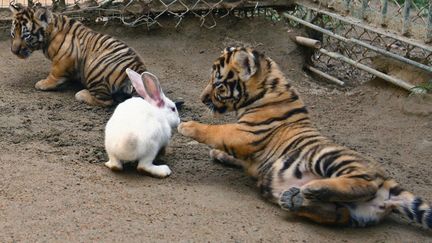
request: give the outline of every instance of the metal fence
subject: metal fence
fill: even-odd
[[[338,1],[329,2],[320,2],[304,1],[299,3],[294,10],[288,11],[284,15],[292,25],[306,26],[308,30],[309,37],[320,40],[322,44],[321,48],[315,51],[309,69],[313,72],[323,76],[323,72],[331,75],[330,79],[334,79],[338,84],[366,81],[374,77],[379,77],[408,90],[412,90],[416,86],[401,78],[388,75],[386,70],[379,70],[380,62],[386,59],[393,61],[394,65],[406,65],[406,67],[412,67],[432,77],[432,47],[424,42],[431,42],[430,30],[431,26],[431,0],[419,7],[409,0],[400,6],[397,2],[380,1]]]
[[[24,5],[39,3],[44,6],[50,6],[53,10],[72,17],[80,19],[84,19],[97,22],[101,21],[120,20],[124,25],[131,26],[146,25],[149,27],[155,25],[161,25],[160,19],[166,16],[175,21],[177,27],[186,16],[194,16],[200,19],[201,25],[208,28],[216,27],[216,19],[230,15],[233,15],[241,17],[258,15],[270,17],[274,16],[274,8],[281,9],[286,9],[293,5],[293,0],[276,0],[258,1],[236,0],[84,0],[41,0],[37,1],[31,0],[14,0]],[[1,8],[7,8],[9,4],[9,0],[1,0]]]
[[[277,7],[279,10],[285,6],[292,6],[293,0],[275,0],[259,1],[237,0],[14,0],[13,2],[21,3],[25,5],[32,4],[37,2],[45,6],[51,6],[56,9],[71,14],[99,10],[100,14],[108,15],[131,14],[138,15],[152,12],[158,14],[151,18],[147,15],[135,20],[139,23],[146,22],[150,24],[157,24],[157,18],[166,14],[170,14],[179,21],[187,14],[192,14],[201,18],[204,23],[207,17],[212,18],[214,13],[220,11],[223,15],[245,7],[252,7],[256,8],[265,7]],[[432,42],[432,0],[298,0],[297,2],[303,5],[313,3],[319,8],[323,7],[336,12],[343,16],[352,16],[372,24],[396,31],[406,36],[412,36],[418,39],[423,39],[427,42]],[[0,8],[7,8],[11,0],[0,0]],[[137,24],[133,22],[129,24]]]
[[[348,82],[366,81],[374,77],[379,77],[409,90],[416,86],[398,77],[393,77],[377,67],[376,63],[383,57],[396,61],[432,75],[432,48],[429,44],[432,40],[432,0],[298,0],[295,4],[294,0],[276,0],[258,1],[236,0],[57,0],[39,0],[38,3],[49,6],[54,10],[78,19],[103,22],[118,20],[128,26],[144,25],[149,27],[155,25],[162,25],[162,18],[174,20],[176,28],[186,16],[193,16],[198,18],[202,26],[209,28],[216,26],[217,19],[230,15],[241,17],[264,16],[278,21],[282,15],[294,26],[306,26],[311,37],[322,41],[322,48],[315,51],[311,62],[307,66],[311,71],[325,77],[335,80],[340,84]],[[1,0],[0,20],[10,18],[9,13],[6,9],[9,4],[9,0]],[[15,0],[25,5],[36,4],[35,0]]]
[[[393,30],[405,36],[411,36],[418,39],[423,39],[429,42],[432,40],[432,1],[428,0],[332,0],[328,1],[325,0],[321,1],[313,1],[322,7],[332,10],[344,16],[351,16],[363,20],[368,23],[373,25],[382,27]]]

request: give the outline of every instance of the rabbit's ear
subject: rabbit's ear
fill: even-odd
[[[131,81],[132,84],[139,96],[140,95],[142,98],[147,99],[148,97],[148,95],[144,87],[143,80],[141,79],[141,75],[131,69],[127,68],[126,71],[126,73]]]
[[[144,72],[141,76],[144,86],[145,89],[152,103],[159,107],[163,107],[165,103],[163,97],[164,96],[157,77],[153,74],[148,72]]]

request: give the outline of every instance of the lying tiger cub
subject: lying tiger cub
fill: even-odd
[[[53,13],[47,9],[39,6],[29,7],[28,8],[18,3],[9,5],[13,15],[11,34],[11,51],[20,58],[28,58],[34,50],[42,50],[46,57],[52,61],[51,70],[47,78],[39,81],[35,85],[37,90],[53,90],[68,80],[80,80],[86,89],[77,92],[75,98],[90,105],[103,106],[112,106],[114,96],[123,99],[129,97],[133,91],[130,81],[127,76],[125,70],[129,68],[139,73],[147,71],[143,61],[135,51],[122,42],[109,36],[95,32],[74,19]]]
[[[336,144],[319,133],[312,123],[304,103],[273,60],[250,48],[230,48],[225,49],[222,55],[214,63],[210,80],[201,97],[203,103],[216,113],[237,111],[237,122],[232,124],[214,125],[203,124],[193,121],[181,123],[177,130],[182,134],[214,148],[210,153],[211,157],[223,163],[242,166],[246,172],[257,179],[262,195],[272,201],[279,204],[281,208],[320,223],[356,226],[362,227],[377,223],[385,216],[393,212],[401,213],[428,228],[432,228],[432,211],[430,205],[403,189],[383,172],[375,162],[350,149]]]

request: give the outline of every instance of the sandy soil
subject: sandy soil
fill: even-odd
[[[392,217],[377,226],[363,229],[325,227],[289,215],[261,198],[253,180],[244,175],[240,170],[212,163],[208,157],[208,148],[175,133],[168,155],[162,159],[174,171],[168,179],[157,179],[137,174],[132,166],[123,173],[113,173],[102,165],[106,160],[103,144],[103,128],[113,110],[89,107],[74,100],[74,93],[81,88],[72,84],[57,92],[40,92],[33,89],[34,83],[47,75],[50,65],[41,53],[35,53],[27,60],[19,60],[9,52],[9,42],[3,33],[0,42],[0,149],[0,242],[91,241],[221,241],[348,242],[432,242],[432,234],[397,217]],[[239,20],[224,20],[213,30],[200,29],[198,20],[183,24],[181,30],[163,29],[149,31],[119,27],[98,27],[102,32],[110,33],[122,39],[142,54],[150,70],[159,76],[167,95],[174,99],[183,98],[185,103],[181,119],[214,122],[233,119],[232,117],[212,118],[198,100],[199,94],[207,81],[211,62],[227,43],[239,41],[256,45],[277,61],[301,92],[310,109],[316,123],[323,133],[346,145],[377,159],[406,188],[432,202],[431,178],[432,132],[432,105],[408,97],[405,93],[387,86],[367,84],[342,90],[312,79],[300,70],[301,59],[295,45],[287,39],[287,27],[262,21]]]

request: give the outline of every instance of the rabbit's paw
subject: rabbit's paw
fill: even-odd
[[[137,169],[138,172],[143,173],[149,174],[152,176],[160,178],[164,178],[170,175],[171,173],[171,172],[170,168],[166,165],[161,165],[155,166],[157,165],[153,165],[149,167],[142,167],[138,166]]]
[[[123,167],[121,163],[122,162],[118,162],[111,160],[107,162],[106,161],[105,166],[109,168],[113,171],[122,171],[123,169]]]
[[[198,122],[193,121],[189,121],[187,122],[183,122],[179,124],[178,128],[178,132],[184,136],[194,138],[197,136],[197,127]]]

